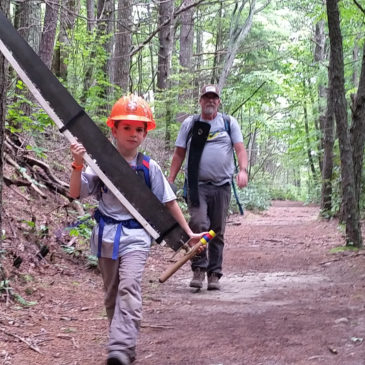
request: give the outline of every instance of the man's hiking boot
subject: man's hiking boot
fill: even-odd
[[[212,274],[208,275],[208,284],[207,289],[210,290],[220,290],[219,277],[216,273],[210,273]]]
[[[124,353],[117,351],[112,351],[108,354],[107,363],[105,364],[110,365],[130,365],[131,363],[131,362],[128,356]]]
[[[193,271],[193,278],[190,283],[190,287],[201,289],[203,286],[203,282],[205,279],[205,271],[204,271],[199,268],[198,268]]]

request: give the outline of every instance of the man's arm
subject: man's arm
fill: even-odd
[[[168,176],[168,181],[173,184],[179,171],[185,158],[186,150],[185,148],[179,147],[175,147],[175,149],[171,164],[169,178]]]
[[[248,169],[247,171],[248,163],[248,159],[246,150],[243,143],[242,142],[238,142],[234,144],[234,149],[235,149],[238,161],[239,168],[239,172],[236,178],[238,187],[241,188],[247,186],[248,182]]]

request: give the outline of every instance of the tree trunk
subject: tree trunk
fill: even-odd
[[[354,171],[355,189],[355,197],[359,210],[359,205],[361,189],[361,183],[363,160],[364,155],[365,133],[365,45],[364,45],[361,71],[357,93],[354,100],[352,111],[351,141],[351,143],[353,150]]]
[[[203,34],[202,30],[198,27],[196,30],[196,53],[197,55],[195,59],[195,68],[197,75],[199,75],[201,71],[200,71],[202,67],[203,57],[202,53],[203,51]],[[197,100],[199,96],[200,84],[201,80],[197,77],[195,80],[195,87],[193,91],[193,96],[194,100]],[[197,14],[197,23],[201,19],[200,12],[198,9]]]
[[[18,3],[16,7],[15,14],[14,25],[18,32],[26,41],[33,49],[37,53],[38,53],[40,41],[41,28],[40,24],[41,10],[40,3],[35,2],[31,1],[23,1]]]
[[[40,41],[41,29],[40,25],[41,23],[40,17],[41,11],[41,7],[40,3],[36,3],[31,1],[24,1],[16,6],[14,22],[15,27],[19,33],[23,38],[33,49],[38,54]],[[21,103],[20,108],[25,116],[30,116],[32,112],[30,103]],[[34,100],[32,95],[26,88],[24,89],[18,90],[19,94],[22,94],[22,97],[28,100]],[[20,80],[19,76],[17,80]],[[17,122],[14,124],[18,124]]]
[[[168,77],[170,73],[170,69],[171,57],[173,42],[173,18],[174,2],[171,0],[159,0],[159,19],[158,23],[160,27],[165,21],[170,20],[166,25],[162,26],[159,32],[159,47],[158,60],[157,81],[157,85],[158,89],[163,90],[167,88]]]
[[[324,81],[320,80],[318,87],[318,121],[315,120],[315,124],[317,131],[321,133],[321,137],[318,142],[318,150],[322,151],[324,147],[324,141],[323,141],[325,133],[324,125],[326,117],[325,104],[326,91],[326,87]],[[325,26],[324,20],[320,20],[320,21],[316,23],[315,30],[315,43],[314,60],[318,65],[319,70],[323,67],[322,64],[326,59],[326,55],[325,46],[326,45]],[[323,168],[323,155],[320,153],[318,153],[318,161],[321,172]]]
[[[46,2],[46,7],[44,19],[44,23],[41,38],[40,46],[39,51],[39,55],[41,59],[45,64],[49,68],[51,68],[53,52],[54,52],[54,47],[58,18],[59,6],[57,2],[51,3]]]
[[[7,63],[4,57],[0,51],[0,243],[2,240],[2,200],[3,178],[3,169],[4,137],[4,129],[6,112],[7,88],[7,80],[8,70]],[[0,9],[8,18],[9,14],[10,4],[10,0],[0,0]],[[1,276],[1,280],[3,280],[2,275]]]
[[[115,19],[114,12],[115,14],[115,5],[113,0],[99,0],[98,4],[97,17],[98,20],[97,25],[98,31],[97,29],[98,35],[109,35],[114,33],[115,29],[114,25]],[[109,58],[102,68],[104,75],[105,81],[112,81],[114,77],[112,73],[113,69],[111,65],[111,58]],[[110,36],[103,45],[106,55],[111,55],[112,53],[114,38]],[[102,93],[100,96],[111,102],[113,98],[112,93]],[[110,108],[107,104],[104,111],[106,114]]]
[[[221,50],[223,47],[223,33],[222,29],[223,7],[223,2],[220,3],[219,11],[217,17],[217,31],[216,36],[215,51],[213,63],[213,66],[211,82],[213,84],[215,84],[219,82],[219,72],[218,68],[221,64],[222,63],[221,58],[222,60]]]
[[[218,87],[221,91],[223,89],[239,48],[242,43],[249,33],[251,29],[254,15],[264,9],[270,2],[270,0],[268,0],[266,4],[259,9],[256,9],[256,0],[250,0],[249,5],[248,14],[243,25],[240,24],[242,16],[243,11],[247,2],[246,0],[242,0],[240,6],[236,0],[236,2],[234,10],[231,17],[231,27],[230,32],[229,43],[226,55],[224,62],[224,66],[219,78]]]
[[[180,50],[179,57],[180,65],[188,71],[188,72],[192,70],[193,65],[192,64],[193,53],[194,31],[194,17],[193,19],[194,12],[194,8],[192,7],[187,10],[181,13],[180,18],[181,25],[180,28]],[[183,6],[186,7],[190,6],[193,2],[193,0],[183,0]]]
[[[342,203],[344,211],[346,230],[346,241],[348,245],[352,245],[358,247],[362,247],[362,240],[359,217],[358,207],[355,196],[355,189],[354,168],[352,150],[349,136],[347,116],[347,110],[345,94],[344,65],[342,39],[338,6],[338,0],[327,0],[327,11],[331,56],[332,62],[330,63],[331,71],[331,94],[334,105],[334,111],[337,127],[339,142],[341,166],[342,190]]]
[[[171,0],[159,0],[159,19],[158,23],[161,28],[159,32],[159,48],[157,72],[157,88],[159,92],[165,91],[168,87],[168,78],[170,73],[172,48],[173,48],[173,18],[174,2]],[[170,142],[171,136],[170,127],[172,120],[171,102],[170,104],[165,96],[166,102],[166,109],[164,118],[166,123],[165,128],[165,150],[170,150]],[[162,26],[161,25],[170,20],[166,25]]]
[[[121,88],[121,93],[124,94],[128,92],[129,83],[130,59],[130,55],[132,40],[131,36],[132,16],[132,4],[130,0],[118,0],[118,6],[115,39],[115,47],[114,56],[112,64],[113,70],[113,77],[114,75],[113,83],[117,85]]]
[[[359,59],[359,55],[360,51],[358,42],[360,41],[360,37],[358,35],[355,40],[355,44],[354,44],[352,53],[353,57],[353,64],[356,65]],[[359,79],[358,81],[358,76],[357,67],[353,67],[352,81],[353,87],[357,87],[355,86],[358,85]]]
[[[182,12],[180,16],[180,43],[179,60],[181,68],[180,75],[180,85],[179,104],[182,105],[191,99],[192,95],[191,91],[193,84],[193,55],[194,33],[194,9],[195,8],[191,7],[187,10]],[[182,6],[186,7],[190,6],[193,2],[193,0],[184,0]]]
[[[312,177],[315,184],[317,180],[316,173],[316,172],[313,159],[312,152],[311,144],[309,134],[309,129],[308,116],[307,105],[305,101],[303,106],[304,118],[304,122],[306,138],[306,142],[307,146],[306,145],[307,150],[307,154],[310,168],[312,175]]]
[[[334,109],[332,95],[331,93],[332,87],[331,83],[332,77],[331,73],[333,69],[332,63],[332,59],[330,56],[330,63],[328,71],[328,83],[329,81],[327,96],[327,110],[326,115],[323,119],[323,125],[321,128],[323,135],[322,139],[323,149],[322,178],[321,205],[321,215],[326,217],[330,215],[332,207],[332,185],[333,163],[334,130]]]
[[[87,10],[87,28],[88,32],[92,32],[94,29],[96,24],[95,13],[95,1],[93,0],[87,0],[86,4]]]
[[[69,38],[71,35],[74,28],[76,16],[78,13],[79,5],[78,0],[61,0],[60,22],[60,26],[58,38],[58,46],[55,51],[53,58],[52,70],[56,75],[65,80],[67,79],[67,66],[65,60],[68,56],[67,52],[67,47],[70,43]]]

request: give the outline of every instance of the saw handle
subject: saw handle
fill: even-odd
[[[188,261],[194,257],[197,253],[199,250],[201,246],[206,245],[211,239],[215,237],[216,233],[212,230],[210,230],[208,234],[203,235],[203,236],[198,243],[193,246],[182,258],[168,268],[160,275],[159,280],[160,283],[163,283],[170,277],[181,267]]]

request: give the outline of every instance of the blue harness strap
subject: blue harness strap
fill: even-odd
[[[125,227],[129,229],[139,229],[143,228],[139,222],[134,219],[130,219],[121,221],[116,220],[108,216],[104,215],[97,208],[94,213],[94,217],[99,225],[98,236],[98,244],[97,257],[100,258],[101,256],[102,238],[105,224],[118,224],[116,233],[114,238],[112,259],[114,260],[118,259],[120,238],[122,234],[122,227]]]
[[[114,219],[108,216],[104,215],[96,208],[94,215],[95,219],[99,225],[98,236],[98,244],[97,257],[101,257],[101,252],[103,233],[105,224],[118,224],[116,232],[114,239],[112,259],[115,260],[118,258],[119,250],[119,245],[121,236],[123,232],[123,227],[131,229],[139,229],[143,228],[135,219],[131,219],[120,221]],[[142,176],[147,186],[151,189],[151,183],[149,173],[149,169],[150,157],[139,152],[137,156],[137,163],[135,166],[131,166],[133,170],[135,170],[137,174]],[[101,192],[106,192],[107,190],[106,186],[103,183],[101,186]]]
[[[131,166],[137,173],[138,174],[143,176],[146,184],[151,189],[151,185],[149,171],[150,157],[139,152],[137,156],[137,165],[135,166]]]

